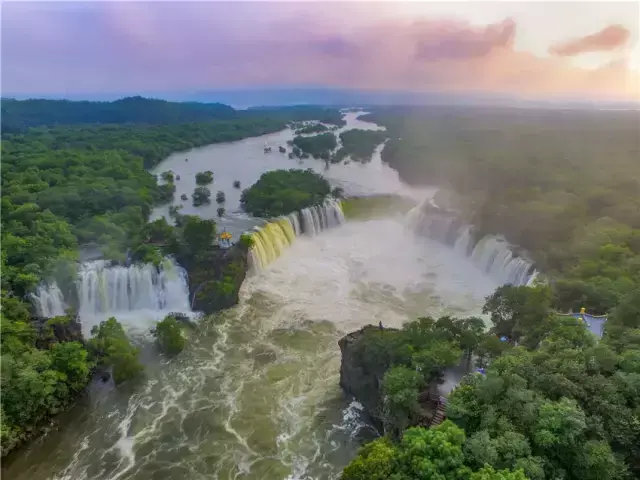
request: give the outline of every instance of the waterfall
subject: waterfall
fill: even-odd
[[[189,311],[189,293],[186,272],[171,259],[166,259],[159,267],[149,264],[135,264],[130,266],[110,265],[102,260],[83,263],[80,268],[77,283],[80,318],[124,314],[139,311],[174,311],[185,312]]]
[[[294,212],[288,215],[277,218],[256,229],[251,233],[254,243],[250,251],[250,257],[251,267],[255,270],[262,270],[276,259],[301,235],[315,236],[327,229],[341,225],[345,221],[340,201],[330,198],[322,204],[305,208],[298,212]]]
[[[492,235],[487,235],[474,244],[471,226],[463,223],[455,216],[442,211],[433,203],[432,199],[428,199],[420,205],[416,206],[407,215],[407,224],[414,233],[427,237],[449,246],[462,255],[469,258],[474,264],[490,277],[503,284],[522,285],[531,285],[538,275],[531,262],[514,254],[512,247],[504,238]]]
[[[40,317],[50,318],[65,315],[67,306],[64,301],[64,297],[56,282],[53,282],[49,284],[42,284],[37,287],[36,292],[31,294],[30,297],[33,303],[36,315]]]

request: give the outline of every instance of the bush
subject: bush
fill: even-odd
[[[169,183],[173,183],[175,178],[174,176],[174,172],[170,170],[168,171],[166,171],[161,174],[161,178],[166,182]]]
[[[139,349],[132,345],[127,337],[121,324],[113,317],[105,321],[101,322],[99,326],[94,326],[91,331],[93,337],[88,342],[88,346],[94,358],[98,360],[99,365],[112,368],[113,379],[116,384],[132,379],[140,375],[144,369],[142,365],[139,361]]]
[[[254,216],[263,217],[273,217],[290,213],[314,205],[322,203],[331,190],[329,183],[324,177],[310,170],[277,170],[264,173],[257,182],[248,189],[244,190],[241,197],[241,202],[243,209]]]
[[[237,189],[240,189],[241,188],[241,184],[240,181],[236,180],[233,183],[233,187]]]
[[[169,355],[175,355],[181,352],[184,348],[186,344],[186,339],[183,331],[184,327],[182,323],[176,319],[174,315],[169,315],[161,321],[157,323],[154,333],[158,345],[163,352]]]
[[[195,207],[210,203],[211,191],[206,187],[196,187],[193,192],[192,197],[193,206]]]
[[[223,207],[218,207],[217,210],[217,215],[218,217],[222,217],[225,213],[225,208]]]
[[[225,193],[222,191],[218,191],[216,194],[216,202],[219,204],[224,203],[226,199]]]
[[[195,177],[197,186],[198,185],[202,185],[200,186],[207,185],[213,183],[214,179],[213,172],[209,171],[204,171],[206,172],[200,172],[196,173]]]
[[[248,250],[249,249],[255,244],[255,241],[250,233],[243,233],[240,237],[239,242],[240,246]]]
[[[181,200],[185,201],[189,199],[188,198],[187,194],[183,194],[180,196]]]

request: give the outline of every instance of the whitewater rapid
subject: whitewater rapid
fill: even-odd
[[[335,479],[364,440],[376,434],[364,423],[357,405],[344,397],[338,386],[340,356],[337,341],[346,333],[369,323],[397,326],[420,315],[478,314],[484,298],[497,285],[447,245],[414,235],[402,217],[361,222],[350,222],[312,237],[300,236],[283,254],[263,270],[248,278],[241,289],[241,302],[237,307],[201,322],[201,329],[185,352],[173,361],[148,366],[146,382],[131,396],[120,390],[99,389],[91,398],[92,406],[81,415],[70,419],[64,429],[50,434],[45,448],[38,453],[47,460],[33,463],[24,473],[10,478],[91,479],[203,478],[282,479]]]

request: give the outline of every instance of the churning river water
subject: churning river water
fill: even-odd
[[[202,319],[186,350],[169,362],[156,353],[148,337],[138,336],[146,366],[146,379],[140,384],[117,388],[96,384],[81,404],[60,418],[61,427],[13,456],[3,467],[3,477],[9,480],[151,479],[155,480],[240,479],[335,479],[363,442],[377,434],[365,423],[358,404],[345,396],[338,387],[340,358],[337,342],[343,335],[368,323],[395,326],[421,315],[476,314],[496,283],[455,250],[435,241],[413,235],[404,216],[359,222],[353,221],[311,237],[300,236],[287,251],[266,268],[247,279],[242,288],[240,305],[217,315]],[[193,192],[195,172],[212,169],[216,180],[211,189],[225,191],[228,214],[219,223],[234,233],[260,223],[239,212],[239,190],[233,189],[233,180],[239,180],[244,188],[255,182],[263,171],[279,168],[315,168],[349,193],[400,193],[421,200],[434,191],[410,189],[400,182],[395,171],[381,163],[379,148],[371,163],[331,166],[326,172],[323,162],[310,160],[301,165],[276,150],[294,135],[287,131],[227,144],[212,145],[170,157],[157,168],[157,173],[170,169],[181,176],[176,197]],[[183,212],[215,217],[216,205],[194,208],[186,201]],[[347,128],[377,128],[349,112]],[[134,311],[122,319],[133,328],[139,319]],[[275,153],[263,154],[264,145],[272,146]],[[156,216],[167,212],[159,208]]]

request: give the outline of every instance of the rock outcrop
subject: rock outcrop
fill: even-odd
[[[389,351],[386,347],[398,330],[368,325],[359,330],[348,334],[338,341],[341,352],[340,385],[344,392],[362,404],[373,425],[382,433],[398,434],[392,422],[384,416],[382,384],[385,373],[391,366]],[[418,398],[419,408],[409,420],[411,425],[429,426],[443,420],[445,413],[442,398],[447,395],[463,376],[470,372],[471,362],[463,358],[460,364],[445,369],[425,384]]]
[[[54,343],[58,343],[76,341],[84,344],[84,339],[82,333],[81,323],[77,317],[62,316],[53,318],[35,317],[31,317],[31,323],[37,333],[37,337],[36,346],[41,349],[48,349]]]
[[[237,244],[227,249],[214,249],[201,253],[197,256],[178,256],[177,259],[180,265],[187,271],[189,283],[191,306],[192,310],[210,314],[236,305],[239,300],[239,290],[246,276],[248,268],[248,255],[246,250]]]
[[[373,335],[382,336],[391,329],[380,330],[378,326],[368,325],[359,330],[348,334],[338,341],[341,352],[340,385],[343,390],[363,405],[373,424],[379,431],[383,431],[382,400],[382,380],[385,372],[390,366],[384,361],[372,361],[375,354],[371,347],[371,339]]]

